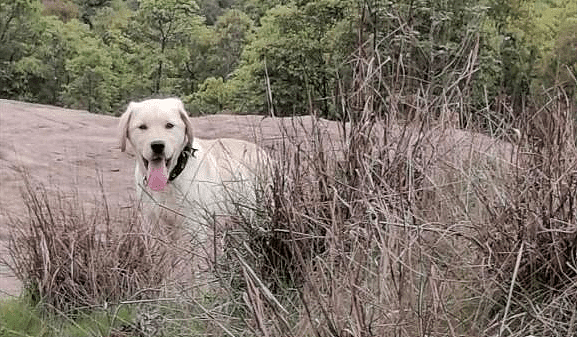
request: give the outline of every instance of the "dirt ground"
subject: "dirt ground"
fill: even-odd
[[[22,199],[23,178],[18,169],[25,168],[34,182],[43,184],[49,191],[69,191],[78,190],[81,199],[89,203],[101,193],[96,176],[101,176],[110,207],[132,207],[131,198],[135,192],[133,180],[134,162],[131,153],[121,153],[118,144],[117,126],[118,117],[92,114],[83,111],[5,100],[0,100],[0,258],[6,259],[10,216],[26,216],[26,209]],[[280,129],[288,120],[268,118],[261,116],[212,115],[192,119],[195,137],[204,138],[215,138],[228,137],[255,141],[268,147],[280,139]],[[0,263],[0,297],[19,294],[20,284],[7,267]],[[338,124],[325,122],[326,127],[331,129],[332,137],[338,136]],[[298,120],[298,124],[306,128],[310,127],[312,121],[309,116]]]

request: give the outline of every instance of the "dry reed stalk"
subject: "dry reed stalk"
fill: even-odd
[[[10,266],[16,275],[25,285],[27,290],[38,301],[54,310],[65,312],[83,307],[99,307],[125,299],[154,296],[156,292],[144,291],[156,288],[162,283],[165,272],[166,251],[148,245],[145,235],[139,227],[138,218],[134,212],[113,217],[109,211],[104,190],[102,186],[100,200],[94,200],[93,207],[88,208],[80,202],[77,191],[68,192],[49,190],[44,186],[34,183],[28,172],[22,169],[22,178],[25,184],[22,195],[27,211],[26,215],[13,216],[10,221],[12,230],[9,243]]]

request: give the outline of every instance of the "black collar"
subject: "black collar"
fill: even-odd
[[[183,149],[183,150],[179,156],[176,165],[171,172],[170,172],[168,181],[172,181],[180,175],[186,166],[189,157],[195,157],[195,153],[197,150],[188,145]]]

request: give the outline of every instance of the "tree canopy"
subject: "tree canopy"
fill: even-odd
[[[522,107],[527,97],[546,87],[560,86],[575,103],[577,64],[577,2],[569,0],[462,0],[446,2],[431,1],[327,0],[201,0],[0,0],[0,97],[81,108],[100,113],[116,113],[130,100],[153,96],[178,96],[184,99],[192,112],[200,114],[225,111],[237,113],[270,113],[285,115],[315,113],[328,118],[344,117],[355,104],[354,95],[371,93],[371,108],[384,115],[392,110],[408,115],[417,95],[446,100],[451,109],[459,111],[462,121],[478,120],[482,110],[497,118],[509,118],[502,107],[505,101],[513,109]],[[431,110],[433,116],[443,112]]]

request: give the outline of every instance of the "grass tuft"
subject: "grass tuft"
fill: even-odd
[[[19,279],[24,282],[26,291],[34,303],[41,303],[47,311],[67,313],[71,310],[98,308],[129,298],[146,298],[154,295],[145,289],[156,289],[163,280],[163,271],[166,254],[161,250],[149,244],[147,238],[141,229],[138,217],[133,211],[113,215],[109,210],[104,190],[99,197],[88,205],[80,201],[78,191],[69,191],[49,190],[43,185],[34,183],[28,173],[22,172],[24,184],[22,196],[27,209],[27,215],[19,217],[11,217],[10,222],[11,234],[8,248],[11,259],[7,263]]]

